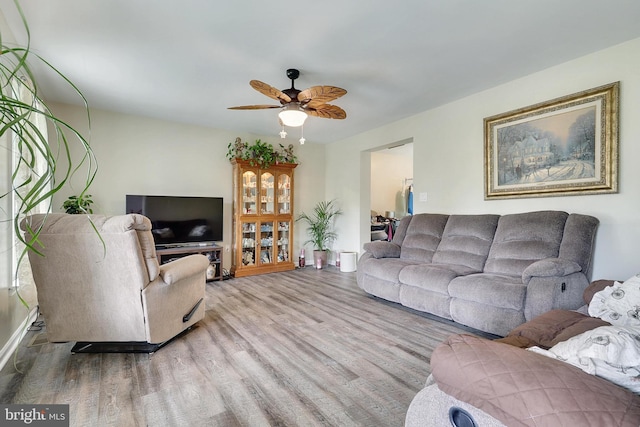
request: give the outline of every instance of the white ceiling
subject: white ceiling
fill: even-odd
[[[233,0],[225,1],[196,0],[22,0],[22,5],[30,26],[32,48],[58,68],[83,91],[92,107],[261,135],[278,135],[277,110],[233,111],[226,107],[251,104],[271,104],[272,100],[252,89],[248,82],[254,78],[283,90],[291,86],[284,70],[297,67],[302,73],[295,86],[300,89],[315,85],[334,85],[348,90],[347,95],[333,102],[348,112],[345,121],[310,117],[304,130],[308,142],[332,142],[407,117],[531,73],[640,36],[640,0],[438,0],[296,1]],[[61,89],[48,74],[39,77],[45,98],[58,102],[78,103],[68,90]],[[0,7],[19,43],[26,38],[12,0],[0,0]],[[299,137],[297,131],[289,131],[293,141]]]

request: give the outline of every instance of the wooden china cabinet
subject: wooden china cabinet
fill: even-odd
[[[259,166],[253,166],[247,161],[236,159],[231,161],[233,166],[233,247],[231,275],[240,277],[295,269],[293,258],[293,232],[294,224],[293,211],[294,189],[294,170],[297,164],[291,163],[282,163],[263,168]]]

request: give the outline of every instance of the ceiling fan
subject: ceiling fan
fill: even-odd
[[[308,115],[324,118],[339,119],[346,119],[346,113],[342,108],[327,103],[346,94],[346,90],[333,86],[313,86],[302,91],[294,88],[294,82],[299,76],[300,72],[296,69],[287,69],[286,74],[291,81],[291,89],[280,90],[258,80],[250,80],[250,86],[259,92],[281,103],[278,105],[253,105],[230,107],[228,109],[241,110],[251,110],[277,108],[281,109],[279,116],[282,125],[293,127],[302,126]]]

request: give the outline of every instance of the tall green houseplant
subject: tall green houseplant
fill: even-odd
[[[87,139],[72,126],[55,115],[42,97],[32,67],[36,62],[55,74],[59,80],[71,88],[83,102],[86,112],[86,119],[90,128],[89,108],[86,99],[78,88],[61,72],[30,48],[31,37],[27,21],[18,0],[13,0],[26,33],[26,43],[22,46],[8,43],[4,33],[0,32],[0,112],[2,119],[0,130],[0,145],[7,152],[12,154],[10,183],[2,183],[8,189],[0,193],[0,201],[5,207],[3,220],[12,222],[15,235],[24,245],[18,264],[29,250],[38,251],[36,243],[40,230],[33,230],[33,238],[26,240],[20,230],[20,221],[40,207],[47,212],[51,208],[54,195],[64,187],[75,173],[80,172],[85,176],[79,197],[83,199],[96,174],[97,166],[92,149]],[[82,156],[76,163],[72,148],[76,144],[81,147]]]
[[[335,200],[317,202],[311,214],[303,213],[299,215],[296,221],[305,221],[308,226],[307,231],[310,238],[303,244],[312,243],[314,248],[314,266],[318,266],[319,261],[322,268],[327,264],[327,252],[333,242],[337,237],[334,227],[335,218],[343,213],[336,204]]]

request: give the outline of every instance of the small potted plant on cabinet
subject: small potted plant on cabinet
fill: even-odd
[[[311,215],[304,213],[299,215],[296,221],[303,220],[307,222],[308,226],[307,230],[310,237],[304,244],[311,243],[314,247],[314,266],[322,268],[327,265],[327,252],[331,243],[338,237],[333,228],[335,218],[343,212],[336,206],[334,199],[330,201],[322,201],[316,204]]]
[[[90,194],[85,194],[87,195],[75,196],[76,195],[71,196],[64,202],[62,207],[67,214],[92,214],[93,212],[91,205],[94,204]]]
[[[269,168],[271,165],[279,163],[296,163],[297,159],[293,152],[293,146],[291,143],[287,148],[280,144],[278,149],[271,144],[258,139],[252,144],[242,142],[241,138],[237,137],[234,142],[227,145],[228,150],[226,155],[229,160],[238,159],[248,161],[251,166],[259,166],[262,168]]]

